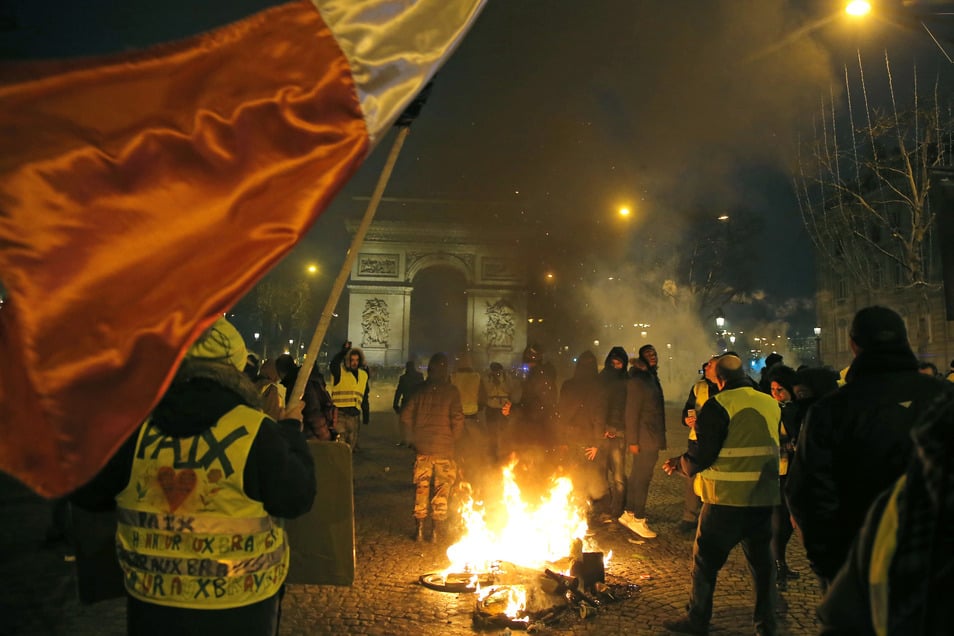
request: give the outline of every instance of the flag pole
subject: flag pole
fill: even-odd
[[[305,386],[313,368],[336,306],[346,283],[358,251],[372,222],[389,180],[395,164],[410,129],[410,125],[402,125],[392,146],[386,163],[380,175],[375,189],[341,268],[335,281],[311,340],[290,397],[288,401],[288,408],[292,408],[302,399]]]

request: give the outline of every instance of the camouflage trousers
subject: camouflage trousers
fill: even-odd
[[[361,421],[361,415],[350,415],[343,413],[339,410],[338,412],[336,425],[340,438],[350,446],[352,450],[357,446],[358,438],[358,433]]]
[[[453,486],[456,480],[457,468],[455,461],[437,456],[418,454],[414,465],[413,478],[416,489],[414,511],[414,517],[418,519],[426,519],[430,507],[433,519],[437,521],[446,520],[448,513],[448,500]]]

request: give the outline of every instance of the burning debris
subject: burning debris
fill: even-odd
[[[514,477],[515,461],[503,469],[503,491],[501,513],[489,519],[484,504],[470,496],[466,496],[459,509],[465,531],[461,539],[446,550],[451,564],[445,571],[426,574],[420,577],[421,584],[438,591],[477,594],[473,622],[476,628],[507,628],[533,631],[539,627],[556,622],[570,610],[585,619],[595,615],[603,605],[631,597],[639,589],[639,585],[607,585],[605,578],[605,568],[611,556],[596,550],[587,534],[585,508],[572,503],[573,486],[569,478],[561,477],[554,479],[549,493],[534,507],[525,502]]]

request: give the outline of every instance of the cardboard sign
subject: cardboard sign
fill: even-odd
[[[355,564],[354,510],[352,460],[350,447],[345,443],[309,440],[309,445],[314,461],[318,491],[311,511],[304,516],[285,522],[291,554],[287,583],[316,584],[349,586],[354,582]]]

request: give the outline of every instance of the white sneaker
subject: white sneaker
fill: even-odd
[[[620,524],[634,532],[635,518],[632,512],[625,511],[617,520]]]
[[[644,538],[654,538],[658,535],[649,528],[645,518],[635,518],[632,512],[625,512],[618,520],[620,524],[636,534]]]

